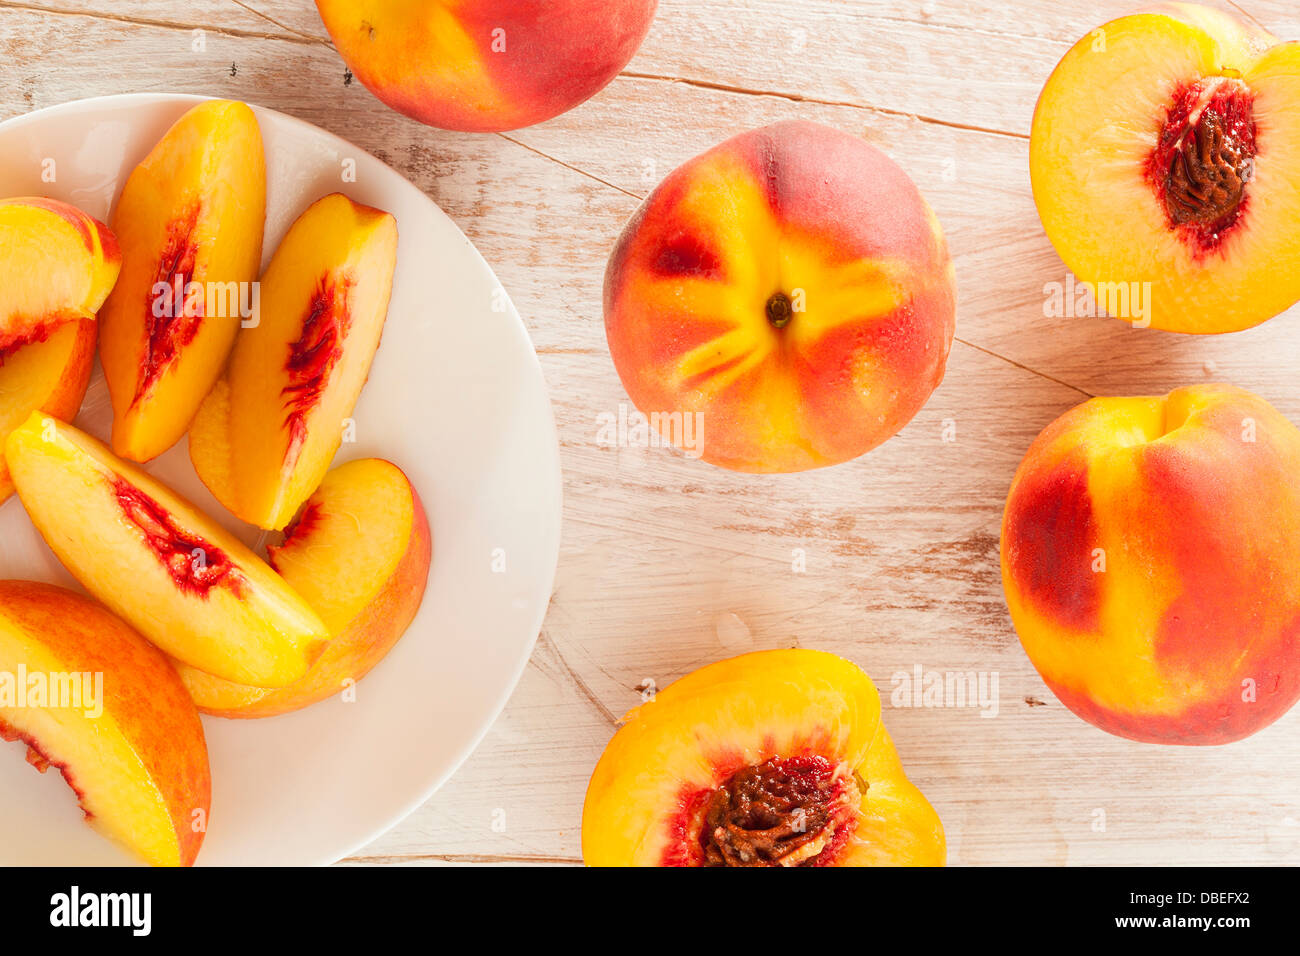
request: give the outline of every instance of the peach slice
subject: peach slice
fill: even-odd
[[[95,315],[118,277],[121,264],[116,238],[106,226],[67,203],[41,198],[0,200],[0,443],[35,410],[69,421],[79,410],[92,372],[97,331]],[[0,456],[0,503],[14,492],[8,469]]]
[[[1164,397],[1095,398],[1076,407],[1047,427],[1029,449],[1008,493],[1001,539],[1002,576],[1009,610],[1024,649],[1047,684],[1070,710],[1109,733],[1144,742],[1192,745],[1221,744],[1244,738],[1282,717],[1300,698],[1300,491],[1300,431],[1262,398],[1230,385],[1181,388]]]
[[[34,524],[65,567],[95,596],[169,655],[230,680],[268,687],[284,686],[301,678],[323,649],[328,630],[302,597],[239,540],[139,468],[114,456],[102,443],[71,426],[35,413],[8,437],[5,452],[18,493]]]
[[[104,224],[66,203],[37,196],[0,200],[0,358],[28,342],[44,340],[54,328],[72,320],[93,319],[118,278],[122,260],[116,237]]]
[[[338,193],[314,202],[293,224],[261,280],[261,304],[258,322],[240,334],[226,372],[200,410],[190,436],[191,457],[199,475],[217,499],[239,518],[265,529],[282,530],[319,485],[342,441],[344,428],[365,383],[384,327],[396,263],[397,223],[391,214],[358,204]]]
[[[659,0],[321,0],[317,0],[318,10],[341,56],[362,83],[387,105],[422,122],[445,129],[498,132],[536,124],[574,108],[604,88],[633,57],[650,28]]]
[[[1282,43],[1262,29],[1219,11],[1189,3],[1174,3],[1107,23],[1079,41],[1063,58],[1043,88],[1032,123],[1030,158],[1033,193],[1046,232],[1069,269],[1093,288],[1100,305],[1115,317],[1161,329],[1191,333],[1229,332],[1254,326],[1300,301],[1300,189],[1300,43]]]
[[[284,544],[271,549],[271,564],[319,613],[334,638],[304,678],[287,687],[272,690],[228,682],[182,663],[177,668],[201,712],[238,719],[264,717],[300,709],[339,693],[363,677],[384,658],[408,628],[422,604],[431,558],[431,535],[422,502],[404,473],[392,463],[375,458],[346,463],[330,472],[289,529]]]
[[[123,622],[96,603],[65,589],[33,582],[0,581],[0,683],[8,679],[8,693],[0,694],[0,738],[25,742],[29,761],[41,772],[56,766],[76,793],[88,821],[97,830],[153,865],[191,865],[197,856],[207,828],[211,786],[206,744],[198,713],[167,658]]]
[[[72,420],[79,410],[89,383],[94,362],[97,326],[94,318],[69,321],[52,330],[43,341],[27,343],[0,358],[0,449],[7,435],[23,423],[34,411],[63,420]],[[0,454],[0,504],[15,491],[7,464]]]
[[[114,211],[112,223],[122,247],[124,263],[120,281],[102,310],[100,352],[114,410],[112,446],[117,455],[144,463],[168,449],[185,434],[199,406],[219,376],[243,321],[251,318],[265,222],[265,166],[261,135],[254,112],[244,103],[216,100],[199,104],[182,116],[130,176]]]
[[[591,866],[794,866],[943,865],[946,855],[943,827],[932,806],[906,777],[882,720],[879,696],[869,677],[854,664],[825,652],[797,649],[750,653],[701,668],[676,682],[630,713],[601,757],[588,787],[582,822],[583,857]]]

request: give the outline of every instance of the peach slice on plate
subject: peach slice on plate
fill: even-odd
[[[420,498],[404,473],[393,464],[376,458],[353,461],[331,470],[290,527],[282,545],[271,549],[270,561],[283,578],[317,610],[333,638],[304,678],[284,688],[268,689],[232,683],[181,663],[178,672],[202,712],[232,718],[265,717],[300,709],[339,693],[366,675],[392,649],[414,619],[424,596],[431,558],[431,533]]]
[[[628,396],[666,439],[710,463],[745,472],[791,472],[837,464],[862,455],[894,435],[920,410],[942,379],[954,333],[955,299],[953,266],[940,225],[913,181],[891,159],[856,136],[812,122],[788,121],[738,135],[673,171],[634,214],[610,256],[604,287],[604,316],[611,355]]]
[[[1012,483],[1002,524],[1001,561],[1007,604],[1023,647],[1046,683],[1070,710],[1108,732],[1131,739],[1162,744],[1223,744],[1249,736],[1281,717],[1300,699],[1300,490],[1300,431],[1262,398],[1230,385],[1181,388],[1164,397],[1096,398],[1077,406],[1048,426],[1030,447]]]
[[[261,306],[256,324],[239,335],[227,369],[196,416],[190,436],[190,454],[198,474],[217,499],[241,519],[265,529],[282,530],[318,486],[342,442],[345,426],[368,376],[386,318],[396,261],[397,231],[395,217],[333,193],[310,206],[291,227],[261,280]]]
[[[96,597],[169,655],[228,679],[260,686],[283,686],[302,678],[328,641],[326,627],[302,597],[240,541],[141,469],[114,456],[102,443],[71,426],[35,413],[8,437],[5,452],[19,496],[38,531],[66,568]]]
[[[750,653],[695,670],[631,712],[604,752],[590,781],[583,813],[582,838],[584,861],[592,866],[795,866],[943,865],[946,855],[943,827],[933,808],[906,776],[882,720],[879,696],[869,677],[854,664],[825,652],[797,649]]]
[[[221,373],[242,322],[251,320],[257,275],[261,262],[266,200],[265,167],[260,129],[253,111],[244,103],[214,99],[186,111],[130,176],[111,219],[123,252],[122,277],[101,312],[100,354],[114,409],[112,446],[116,454],[142,463],[166,451],[185,434],[199,406]]]
[[[648,32],[657,7],[657,0],[456,0],[450,3],[421,0],[317,0],[318,11],[344,61],[361,82],[388,106],[429,125],[462,131],[499,132],[539,123],[574,108],[604,88],[632,58]]]
[[[0,357],[31,341],[42,340],[56,327],[68,321],[93,318],[117,281],[122,262],[116,237],[106,226],[75,207],[60,201],[36,197],[0,199]]]
[[[0,682],[10,679],[8,692],[0,695],[0,738],[25,742],[29,761],[41,772],[56,766],[76,793],[89,823],[152,865],[192,865],[207,829],[211,787],[207,750],[198,712],[166,658],[131,628],[100,605],[63,588],[31,582],[0,581]]]
[[[95,314],[118,277],[121,261],[115,237],[101,222],[60,201],[38,198],[0,200],[0,443],[35,410],[67,421],[75,416],[82,402],[92,373],[97,332]],[[8,469],[0,455],[0,503],[14,492]]]
[[[1098,293],[1098,301],[1116,318],[1176,332],[1213,333],[1247,329],[1283,311],[1300,299],[1300,191],[1295,186],[1300,153],[1300,42],[1283,43],[1258,27],[1220,11],[1190,3],[1173,3],[1112,21],[1080,40],[1063,58],[1043,88],[1033,119],[1029,154],[1033,192],[1045,230],[1067,266]]]

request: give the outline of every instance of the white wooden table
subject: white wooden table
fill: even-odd
[[[1300,309],[1245,334],[1205,339],[1134,330],[1113,320],[1044,319],[1044,284],[1066,276],[1034,213],[1027,172],[1028,125],[1040,85],[1072,41],[1137,0],[928,0],[664,0],[648,42],[626,71],[593,102],[542,126],[500,136],[434,131],[389,111],[347,75],[309,0],[0,0],[0,119],[85,96],[167,90],[234,97],[294,114],[350,139],[408,176],[453,216],[494,267],[529,326],[553,394],[566,472],[565,541],[551,607],[531,663],[510,704],[478,752],[428,804],[356,857],[357,862],[578,863],[582,798],[591,768],[645,678],[662,686],[694,667],[743,650],[798,645],[834,650],[864,665],[886,698],[886,720],[910,773],[944,818],[951,864],[1300,863],[1300,709],[1249,740],[1223,748],[1156,748],[1112,738],[1067,713],[1044,686],[1019,647],[1003,603],[997,558],[1000,512],[1013,471],[1036,432],[1087,395],[1152,393],[1213,378],[1255,389],[1300,423]],[[733,475],[662,449],[601,447],[597,418],[627,401],[606,350],[599,295],[608,248],[640,199],[675,165],[739,130],[797,115],[863,135],[902,164],[926,193],[945,227],[956,260],[959,291],[958,337],[942,388],[898,438],[852,464],[794,477]],[[986,719],[977,708],[890,709],[891,674],[924,670],[997,672],[999,713]],[[1300,8],[1291,0],[1248,0],[1247,10],[1282,38],[1300,38]],[[806,572],[792,572],[796,548],[805,554]]]

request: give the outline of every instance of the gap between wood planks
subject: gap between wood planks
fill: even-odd
[[[220,27],[94,11],[70,10],[14,0],[0,0],[0,8],[47,15],[91,18],[145,27],[189,31],[204,29],[216,34],[248,39],[275,40],[297,44],[333,47],[331,41],[294,30],[243,0],[229,0],[233,5],[280,28],[284,33],[263,32],[231,27]],[[693,87],[732,94],[783,98],[791,101],[872,111],[887,115],[912,118],[920,122],[961,130],[1023,140],[1028,139],[1027,134],[948,121],[907,111],[847,101],[834,101],[803,96],[795,93],[752,89],[683,77],[674,77],[628,71],[618,74],[623,78],[686,84]],[[582,168],[559,159],[504,133],[498,133],[501,138],[544,159],[641,202],[644,197],[608,181]],[[1094,397],[1086,390],[962,338],[956,336],[953,340],[1020,369],[1089,397]],[[927,26],[923,21],[908,21]]]

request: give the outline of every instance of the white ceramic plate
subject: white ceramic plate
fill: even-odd
[[[291,715],[251,722],[205,718],[214,789],[209,831],[198,862],[207,865],[328,864],[363,847],[425,801],[471,753],[504,705],[528,659],[550,598],[560,538],[561,483],[555,425],[538,363],[523,324],[483,259],[448,217],[418,189],[378,160],[319,128],[271,110],[257,109],[266,148],[268,179],[267,261],[297,214],[318,197],[336,191],[396,215],[400,238],[396,280],[383,341],[355,415],[357,442],[344,445],[336,461],[372,456],[390,458],[410,475],[428,510],[434,537],[433,568],[420,615],[392,654],[358,686],[356,703],[333,699]],[[145,94],[86,99],[0,123],[0,196],[45,195],[73,203],[105,222],[124,179],[176,119],[201,97]],[[132,859],[84,825],[72,793],[55,770],[41,776],[25,763],[21,744],[0,744],[0,864],[124,864]],[[47,549],[15,498],[0,507],[0,578],[38,579],[77,587]],[[149,469],[254,544],[258,535],[225,512],[198,481],[183,441]],[[77,424],[107,438],[112,414],[102,374],[97,370]],[[355,182],[343,181],[347,160],[355,161]]]

